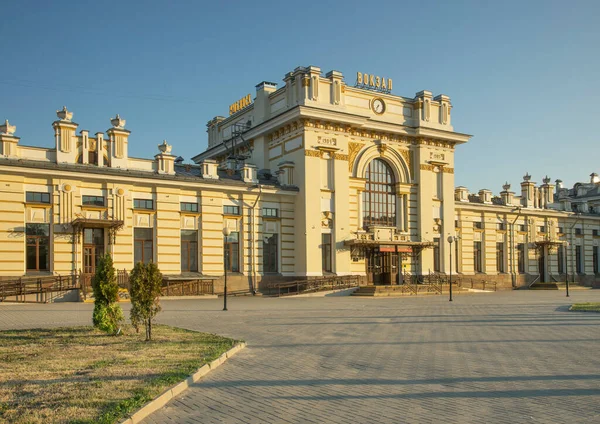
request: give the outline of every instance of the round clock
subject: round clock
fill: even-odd
[[[373,111],[378,114],[383,114],[385,111],[386,107],[384,101],[380,98],[377,98],[373,99],[372,104],[371,106]]]

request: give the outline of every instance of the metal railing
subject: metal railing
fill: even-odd
[[[15,297],[15,300],[25,302],[25,297],[31,295],[41,295],[35,302],[46,302],[53,292],[62,292],[79,288],[79,279],[76,273],[65,275],[30,277],[17,277],[0,281],[0,301],[10,297]]]
[[[214,294],[214,280],[198,280],[180,281],[175,281],[163,280],[163,285],[161,289],[161,296],[188,296]]]
[[[278,296],[293,295],[303,293],[352,288],[359,286],[359,276],[349,275],[351,276],[338,276],[324,277],[312,279],[298,280],[293,281],[272,283],[267,286],[267,290],[270,295]]]

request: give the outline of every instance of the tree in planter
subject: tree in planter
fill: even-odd
[[[118,287],[116,274],[111,256],[107,254],[100,259],[93,278],[92,283],[94,298],[93,322],[94,326],[105,332],[116,335],[120,333],[120,325],[124,320],[124,316],[121,308],[118,302]]]
[[[161,309],[159,302],[159,297],[161,293],[162,280],[162,276],[156,264],[151,262],[147,264],[137,262],[129,277],[130,289],[130,298],[132,307],[130,313],[131,323],[138,332],[142,323],[145,327],[146,333],[146,341],[150,341],[152,334],[152,320]]]

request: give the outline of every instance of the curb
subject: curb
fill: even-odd
[[[160,395],[146,404],[138,410],[133,413],[126,419],[120,422],[120,424],[137,424],[154,412],[167,404],[172,399],[187,389],[191,385],[199,380],[211,371],[219,366],[238,352],[246,347],[246,343],[242,342],[237,344],[213,361],[204,365],[186,379],[174,386],[168,389]]]

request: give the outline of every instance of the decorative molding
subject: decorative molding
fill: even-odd
[[[312,150],[305,150],[305,156],[312,157],[316,157],[321,158],[323,157],[323,153],[322,151]]]
[[[420,168],[421,170],[432,171],[434,170],[434,166],[429,164],[420,164]]]
[[[405,160],[407,164],[408,169],[412,172],[412,165],[411,152],[408,150],[398,150],[402,156]]]
[[[354,165],[355,160],[360,150],[363,148],[364,144],[352,142],[348,142],[348,149],[349,153],[348,157],[349,165],[349,171],[352,171],[352,169]]]
[[[442,172],[452,174],[454,174],[454,168],[444,167],[442,168]]]
[[[333,153],[332,157],[333,157],[334,160],[339,160],[348,161],[349,159],[349,155],[338,153]]]

